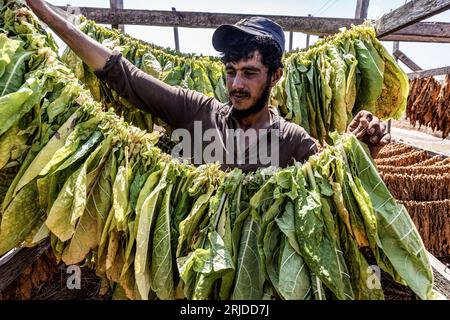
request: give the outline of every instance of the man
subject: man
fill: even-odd
[[[281,118],[275,110],[269,106],[270,91],[282,77],[282,64],[281,60],[285,45],[285,39],[283,29],[271,20],[259,17],[243,20],[234,25],[225,25],[218,28],[213,35],[213,47],[222,53],[222,59],[226,69],[226,85],[230,102],[224,105],[215,99],[193,91],[169,86],[136,68],[117,52],[113,52],[85,35],[74,26],[53,12],[42,0],[27,0],[28,4],[39,18],[48,24],[85,63],[94,69],[97,76],[104,81],[120,95],[141,109],[160,118],[174,129],[183,130],[183,141],[188,141],[194,153],[183,151],[183,156],[191,159],[196,165],[208,161],[204,151],[213,149],[208,158],[220,161],[223,169],[237,167],[246,172],[265,166],[276,166],[285,167],[298,162],[304,162],[317,151],[317,145],[304,129]],[[368,144],[373,156],[386,144],[390,141],[390,136],[378,119],[367,112],[360,112],[350,125],[349,131]],[[263,141],[267,142],[264,154],[266,161],[262,161],[261,153]],[[211,129],[215,134],[207,135],[201,134]],[[214,135],[214,147],[210,148],[210,142]],[[238,147],[233,146],[238,139]],[[272,150],[268,158],[268,149]]]

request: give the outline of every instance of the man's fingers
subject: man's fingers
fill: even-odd
[[[380,137],[377,135],[375,135],[370,138],[370,142],[373,144],[379,144],[380,140]]]
[[[359,122],[359,126],[352,132],[358,139],[362,137],[366,134],[367,129],[369,125],[369,123],[366,118],[361,118]]]
[[[351,122],[349,126],[348,127],[348,132],[350,133],[354,133],[357,129],[360,124],[360,119],[366,116],[366,112],[364,111],[360,111]]]
[[[378,118],[377,117],[373,117],[369,124],[368,129],[367,131],[369,135],[373,135],[382,133],[382,131],[380,132],[381,127],[380,126],[380,122]]]
[[[390,143],[391,141],[391,136],[388,132],[387,134],[385,134],[382,138],[379,143],[379,145],[384,146]]]

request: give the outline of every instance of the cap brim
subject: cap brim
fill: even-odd
[[[236,37],[250,35],[264,35],[256,30],[252,30],[247,28],[243,28],[239,26],[231,25],[223,25],[216,29],[213,35],[212,40],[213,47],[219,52],[223,52],[230,40]]]

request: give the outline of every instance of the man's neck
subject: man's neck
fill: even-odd
[[[239,122],[240,127],[244,130],[246,130],[250,128],[259,129],[265,129],[270,127],[271,123],[271,115],[270,113],[268,104],[259,112],[238,120]]]

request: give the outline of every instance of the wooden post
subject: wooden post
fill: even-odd
[[[355,13],[355,18],[358,19],[366,19],[368,14],[368,9],[370,1],[371,0],[357,0],[357,3]]]
[[[123,0],[110,0],[110,6],[112,10],[117,9],[122,9],[124,8],[123,4]],[[114,29],[118,29],[119,31],[124,32],[124,25],[122,24],[112,24],[112,28]]]
[[[400,42],[399,41],[395,41],[393,44],[393,53],[394,53],[399,50],[399,46]],[[388,120],[387,125],[387,129],[389,134],[391,134],[392,128],[392,120]],[[398,59],[394,54],[394,57],[395,61],[398,61]]]
[[[173,27],[174,33],[175,48],[178,53],[180,51],[179,40],[178,27]],[[172,7],[172,11],[175,12],[176,10],[176,8],[174,7]]]
[[[307,33],[306,38],[306,49],[308,49],[310,45],[310,35],[311,34]],[[312,15],[310,14],[308,14],[308,17],[312,17]]]
[[[292,51],[293,49],[293,33],[294,32],[290,31],[289,36],[289,51]]]

